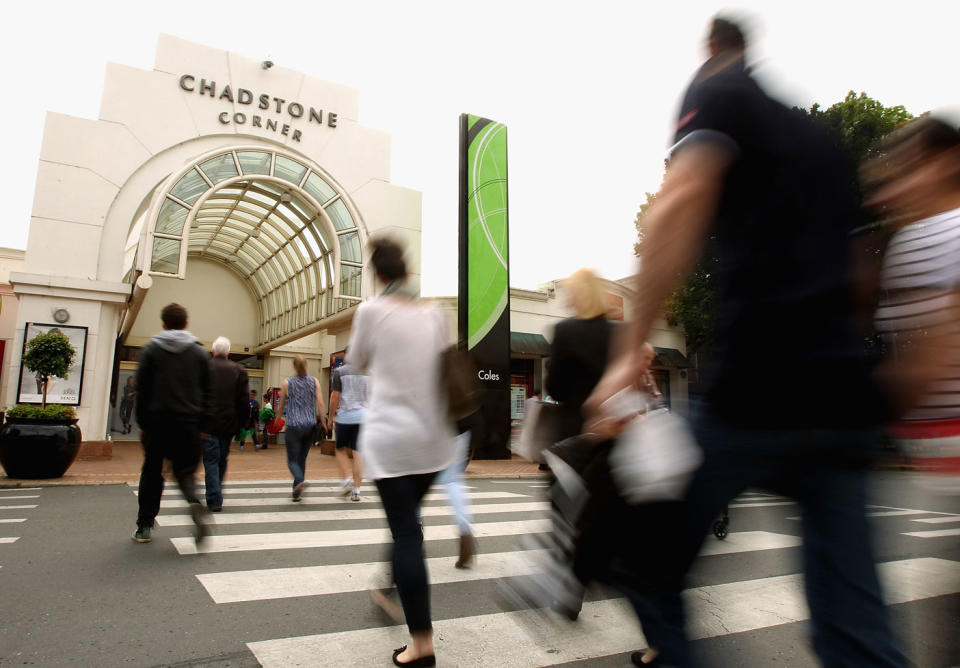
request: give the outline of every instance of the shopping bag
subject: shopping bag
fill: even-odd
[[[282,431],[285,425],[285,420],[281,417],[273,417],[267,422],[266,429],[269,434],[275,435]]]
[[[532,404],[528,410],[516,444],[513,448],[514,453],[532,462],[539,463],[545,463],[542,454],[544,450],[552,445],[556,437],[557,412],[560,408],[557,404],[545,402],[537,402]]]
[[[609,457],[612,478],[619,492],[628,503],[635,504],[682,499],[693,475],[702,462],[703,456],[686,421],[664,409],[657,409],[630,422],[619,435]]]

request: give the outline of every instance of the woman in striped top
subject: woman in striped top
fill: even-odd
[[[960,273],[960,131],[936,117],[926,116],[908,124],[885,143],[882,157],[868,167],[867,175],[878,183],[867,204],[881,209],[899,223],[886,248],[880,275],[881,297],[875,320],[877,330],[888,343],[889,357],[881,367],[894,411],[901,419],[893,433],[908,441],[926,468],[941,473],[960,474]]]

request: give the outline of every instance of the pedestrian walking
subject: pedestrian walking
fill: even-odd
[[[359,434],[367,406],[368,396],[368,375],[360,373],[350,364],[344,363],[333,372],[328,423],[335,422],[336,439],[335,456],[343,482],[341,486],[343,495],[350,495],[351,501],[360,501],[360,491],[362,480],[362,464],[361,455],[357,447]],[[349,346],[344,353],[349,352]]]
[[[201,458],[200,424],[209,411],[211,387],[210,372],[207,352],[187,329],[187,311],[183,306],[173,303],[164,307],[161,313],[163,331],[154,336],[140,353],[136,375],[138,398],[136,409],[137,422],[140,426],[144,458],[139,484],[137,528],[132,539],[139,543],[150,542],[155,519],[159,511],[164,482],[162,470],[164,459],[169,459],[180,490],[189,507],[195,526],[195,537],[198,545],[207,534],[206,511],[197,498],[194,475]]]
[[[718,18],[711,23],[707,59],[685,94],[664,182],[645,218],[646,234],[631,345],[606,372],[586,406],[602,420],[601,402],[638,381],[638,353],[668,295],[694,264],[711,236],[717,244],[710,252],[715,269],[715,369],[692,426],[704,458],[686,492],[678,531],[658,535],[655,551],[635,540],[622,557],[632,568],[633,585],[658,609],[663,623],[643,630],[665,665],[691,666],[680,595],[686,574],[712,522],[729,501],[754,484],[794,497],[801,508],[806,590],[814,649],[823,665],[903,666],[906,662],[892,632],[877,577],[865,509],[867,490],[865,465],[879,444],[883,402],[860,341],[853,335],[850,234],[856,219],[856,203],[842,155],[821,127],[766,95],[745,67],[745,38],[736,23]],[[775,360],[778,373],[761,389],[756,386],[756,360]],[[647,526],[623,534],[649,535]]]
[[[213,355],[209,363],[211,383],[210,409],[203,426],[202,441],[205,476],[205,496],[208,509],[214,512],[221,512],[223,504],[222,485],[225,477],[230,446],[235,434],[247,422],[249,411],[248,398],[248,375],[243,367],[229,360],[230,342],[227,338],[220,336],[212,344]]]
[[[136,397],[136,388],[134,376],[129,376],[123,389],[120,407],[120,416],[123,427],[122,434],[129,434],[132,429],[131,423]]]
[[[355,315],[346,361],[362,372],[367,370],[371,377],[369,402],[358,441],[367,474],[376,481],[393,539],[393,572],[412,642],[393,652],[393,663],[402,666],[435,666],[428,577],[422,548],[423,534],[417,520],[419,504],[438,473],[455,462],[454,434],[447,417],[447,398],[441,394],[440,371],[441,352],[449,345],[445,319],[434,305],[418,300],[406,284],[407,275],[402,247],[389,239],[379,239],[371,242],[371,260],[377,280],[384,288],[379,298],[360,305]]]
[[[258,433],[259,429],[260,404],[257,400],[257,393],[254,389],[249,392],[249,399],[247,403],[247,412],[248,416],[241,428],[239,432],[240,450],[244,449],[246,437],[250,433],[255,449],[260,449],[260,445]]]
[[[292,501],[297,502],[301,501],[305,480],[305,469],[306,461],[312,441],[312,435],[319,421],[326,429],[325,407],[318,380],[314,377],[307,375],[306,359],[300,354],[294,358],[293,365],[296,373],[282,382],[278,414],[285,415],[286,430],[285,439],[288,467],[293,477]]]

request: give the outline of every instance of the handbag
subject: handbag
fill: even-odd
[[[458,345],[447,347],[441,354],[440,363],[441,389],[442,395],[447,398],[447,411],[449,419],[454,422],[467,417],[478,411],[481,405],[480,396],[480,388],[477,376],[477,370],[470,357],[469,353]]]
[[[526,416],[516,445],[512,448],[513,452],[529,461],[541,464],[545,463],[543,452],[552,446],[556,440],[557,434],[558,417],[560,409],[559,405],[551,402],[538,402],[531,405]]]
[[[686,421],[664,409],[657,409],[633,420],[618,436],[609,458],[612,478],[620,494],[631,504],[678,500],[682,499],[695,471],[702,464],[703,456]]]

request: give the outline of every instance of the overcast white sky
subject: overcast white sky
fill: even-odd
[[[97,118],[106,62],[110,61],[152,70],[157,33],[165,33],[258,58],[267,56],[281,65],[360,90],[360,122],[392,133],[392,182],[423,192],[423,293],[454,294],[456,286],[458,114],[466,111],[508,124],[512,285],[530,288],[588,265],[613,280],[633,272],[633,219],[645,193],[658,188],[664,150],[682,90],[703,56],[701,45],[706,22],[723,5],[710,2],[537,2],[520,0],[479,2],[274,2],[235,0],[220,3],[170,0],[163,2],[18,2],[5,7],[0,42],[5,80],[0,125],[6,133],[0,171],[6,209],[0,219],[0,246],[25,248],[45,111]],[[836,103],[851,89],[864,91],[886,104],[904,104],[913,114],[957,103],[956,48],[960,3],[952,1],[875,2],[746,2],[736,6],[750,16],[760,74],[791,104]]]

